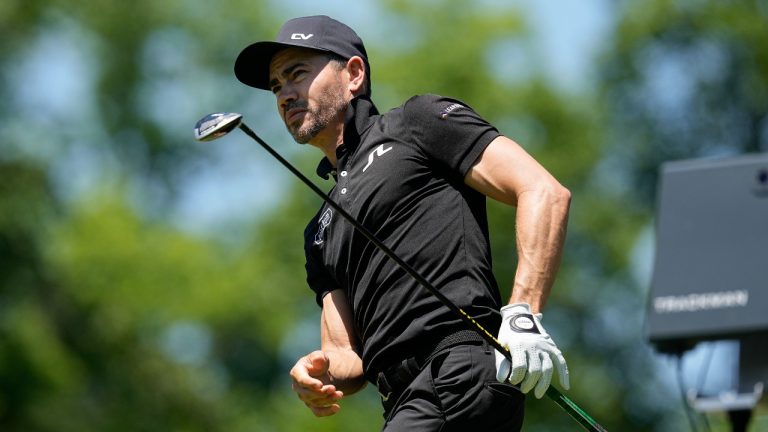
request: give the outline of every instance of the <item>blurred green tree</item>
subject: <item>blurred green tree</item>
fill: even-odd
[[[601,94],[608,116],[607,126],[615,143],[611,163],[626,171],[629,183],[644,206],[650,206],[654,198],[657,170],[660,163],[669,160],[727,155],[768,150],[768,54],[764,47],[768,31],[768,6],[762,1],[741,1],[726,3],[711,1],[693,1],[679,2],[657,0],[649,2],[624,2],[616,6],[620,19],[611,48],[604,55]]]

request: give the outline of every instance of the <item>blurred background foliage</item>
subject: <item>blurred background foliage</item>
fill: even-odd
[[[287,372],[298,357],[318,346],[318,310],[303,280],[302,228],[321,202],[244,137],[235,134],[210,146],[192,141],[194,121],[211,111],[243,111],[249,124],[304,171],[311,173],[320,153],[300,150],[281,127],[271,96],[239,85],[230,69],[239,50],[254,40],[272,38],[285,18],[326,12],[352,25],[367,43],[373,69],[373,98],[384,111],[416,93],[440,93],[462,99],[523,145],[573,191],[574,197],[568,242],[560,277],[545,314],[546,325],[566,354],[572,374],[570,396],[611,431],[686,431],[687,425],[668,366],[644,341],[643,320],[651,259],[656,173],[663,160],[768,151],[768,3],[764,0],[723,2],[702,0],[594,1],[605,24],[595,53],[575,53],[589,66],[587,74],[551,66],[540,44],[541,32],[530,20],[531,2],[437,0],[414,2],[401,0],[325,5],[304,2],[167,0],[163,1],[4,0],[0,5],[0,416],[1,431],[376,431],[382,423],[377,396],[372,386],[344,402],[341,414],[316,420],[291,393]],[[496,275],[508,296],[515,264],[513,209],[489,201]],[[576,430],[576,424],[550,401],[529,400],[526,431]],[[723,416],[710,415],[712,430],[726,430]],[[568,14],[557,2],[550,2],[546,14]]]

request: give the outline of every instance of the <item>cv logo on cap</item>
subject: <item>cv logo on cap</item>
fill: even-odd
[[[312,35],[314,34],[307,34],[309,35],[302,33],[294,33],[291,35],[291,39],[294,40],[307,40],[314,36]]]

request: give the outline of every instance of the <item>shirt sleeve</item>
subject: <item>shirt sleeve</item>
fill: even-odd
[[[339,288],[336,283],[324,267],[317,262],[312,256],[307,256],[307,260],[305,266],[307,274],[307,282],[310,288],[314,292],[318,306],[322,307],[323,301],[323,297],[328,293]]]
[[[306,227],[304,233],[304,239],[306,280],[309,287],[315,294],[317,303],[321,308],[323,303],[323,298],[327,293],[340,288],[338,284],[328,270],[323,264],[320,255],[322,252],[315,243],[315,232],[317,228],[319,212]]]
[[[410,134],[427,157],[463,179],[466,174],[480,155],[491,141],[500,135],[498,130],[477,114],[472,108],[460,101],[436,95],[421,95],[412,98],[405,103],[403,113],[408,125]]]

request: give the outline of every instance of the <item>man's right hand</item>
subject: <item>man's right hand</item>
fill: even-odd
[[[337,390],[335,386],[330,383],[330,376],[328,372],[330,364],[327,354],[322,351],[315,351],[298,360],[290,372],[293,381],[292,387],[298,396],[313,413],[316,417],[330,416],[341,410],[337,402],[343,397],[343,393]]]

